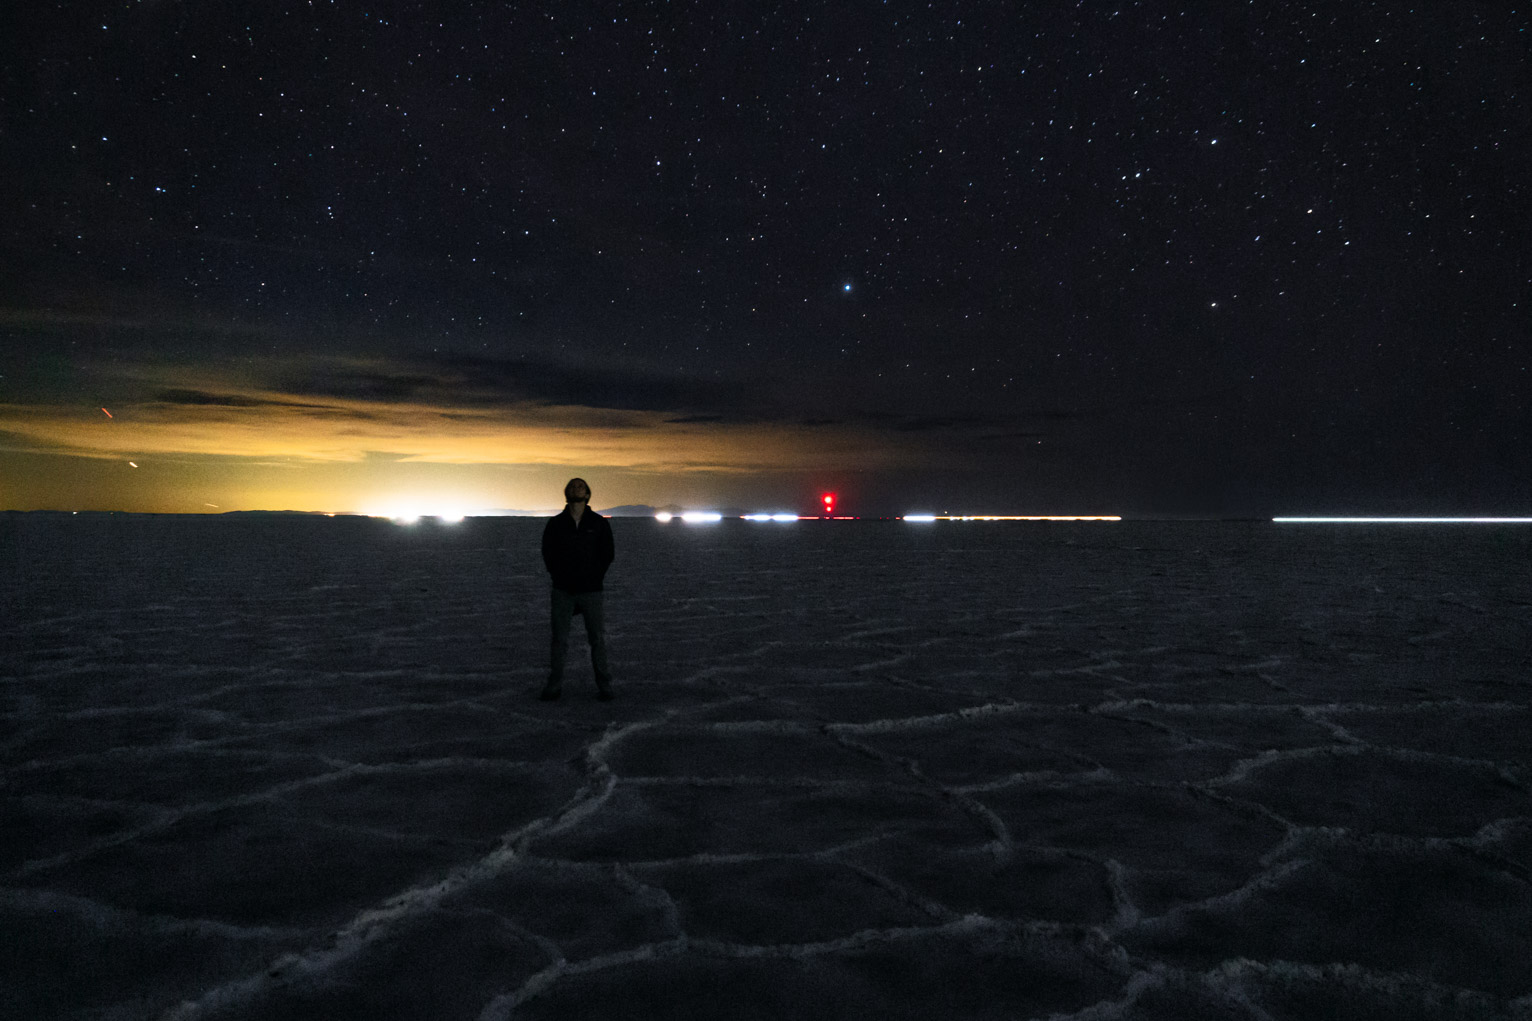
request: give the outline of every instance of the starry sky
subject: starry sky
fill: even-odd
[[[1240,515],[1307,513],[1524,513],[1532,508],[1529,179],[1532,156],[1532,10],[1512,3],[836,3],[226,3],[38,1],[6,11],[0,68],[0,509],[232,510],[551,509],[570,474],[590,479],[596,507],[638,504],[811,512],[821,490],[836,490],[845,513]]]

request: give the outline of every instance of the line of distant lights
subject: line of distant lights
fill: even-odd
[[[1122,521],[1121,517],[1113,515],[948,515],[912,514],[901,517],[903,521],[921,523],[940,521]]]
[[[1274,517],[1271,522],[1281,524],[1532,524],[1532,517]],[[940,521],[1121,521],[1122,517],[1114,515],[1042,515],[1014,516],[992,515],[940,515],[916,513],[894,519],[912,523],[929,523]],[[400,525],[415,525],[425,519],[444,524],[459,524],[472,513],[449,512],[368,511],[360,514],[364,517],[388,520]],[[804,516],[786,513],[753,513],[739,516],[740,520],[756,522],[794,522],[804,520],[862,520],[855,516]],[[677,514],[661,511],[653,516],[662,523],[677,519],[690,523],[714,523],[722,521],[725,516],[717,512],[685,512]],[[337,517],[337,512],[322,512],[324,517]]]
[[[1361,523],[1394,524],[1532,524],[1532,517],[1276,517],[1271,520],[1275,523],[1290,524],[1338,524]]]
[[[457,524],[463,522],[468,515],[465,511],[453,510],[431,511],[402,508],[394,508],[386,510],[375,510],[363,512],[367,517],[388,519],[399,525],[416,525],[426,518],[444,524]]]
[[[1532,524],[1532,517],[1388,517],[1366,516],[1295,516],[1270,518],[1276,524]],[[932,523],[937,521],[986,522],[1000,521],[1115,522],[1123,520],[1118,515],[941,515],[914,512],[896,519],[911,523]],[[390,520],[399,525],[415,525],[426,519],[448,525],[462,523],[470,514],[459,511],[376,510],[364,512],[364,516]],[[744,521],[785,523],[807,520],[862,520],[856,516],[842,515],[807,516],[780,512],[758,512],[737,516]],[[689,524],[718,523],[726,518],[721,512],[689,511],[678,513],[659,511],[653,517],[661,523],[679,520]]]
[[[1121,517],[1113,515],[954,515],[908,514],[896,519],[914,523],[928,523],[938,521],[1122,521]],[[759,512],[739,516],[740,520],[756,522],[794,522],[804,520],[862,520],[858,517],[842,515],[808,516],[786,513],[769,513]],[[689,523],[713,523],[723,520],[724,515],[716,512],[692,512],[676,513],[661,511],[655,514],[655,519],[663,524],[677,519]]]

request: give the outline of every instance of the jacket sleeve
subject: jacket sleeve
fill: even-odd
[[[541,543],[541,554],[546,569],[551,575],[555,570],[555,555],[553,539],[553,533],[554,519],[549,519],[543,533]]]
[[[601,519],[604,526],[603,533],[603,544],[601,552],[601,568],[603,572],[611,565],[615,557],[615,551],[613,535],[609,520]]]

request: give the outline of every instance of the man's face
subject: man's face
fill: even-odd
[[[565,491],[566,502],[573,503],[581,503],[588,502],[590,497],[590,490],[582,481],[574,480],[567,485]]]

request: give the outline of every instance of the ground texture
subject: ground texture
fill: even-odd
[[[578,627],[562,702],[536,702],[546,659],[546,582],[535,550],[541,522],[506,518],[408,527],[357,519],[3,516],[0,530],[0,1016],[33,1019],[1053,1018],[1406,1019],[1532,1018],[1532,531],[1509,528],[1289,528],[1267,524],[724,523],[710,527],[620,519],[607,599],[618,700],[596,702]]]

